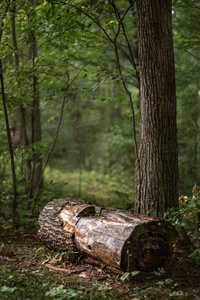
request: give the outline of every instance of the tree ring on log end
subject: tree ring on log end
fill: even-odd
[[[158,270],[159,268],[164,270],[163,276],[169,273],[173,266],[176,255],[176,250],[178,247],[178,241],[177,232],[174,226],[164,220],[160,220],[159,225],[158,221],[153,221],[136,226],[130,236],[126,241],[123,246],[120,266],[124,271],[131,272],[136,271],[140,271],[140,272],[135,279],[140,279],[149,277],[154,278],[156,277],[153,272]]]
[[[162,267],[166,260],[166,259],[170,254],[170,249],[168,244],[166,240],[163,236],[156,233],[153,233],[153,234],[149,232],[142,235],[138,238],[138,242],[134,245],[132,251],[132,255],[134,255],[135,259],[136,268],[139,270],[147,272],[152,272]]]

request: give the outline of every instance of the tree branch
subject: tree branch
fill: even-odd
[[[6,16],[9,9],[10,4],[10,0],[8,0],[5,10],[1,17],[1,21],[0,36],[0,43],[1,41],[3,32],[4,24],[4,20]]]
[[[68,6],[72,7],[81,12],[95,23],[104,33],[110,42],[113,44],[113,40],[110,37],[106,31],[103,27],[103,26],[98,23],[95,19],[95,18],[91,16],[91,15],[86,12],[81,8],[77,6],[63,1],[60,1],[58,2]]]
[[[116,34],[115,35],[114,40],[114,44],[115,54],[117,62],[117,65],[120,75],[125,91],[129,98],[130,105],[132,114],[132,123],[133,137],[135,148],[136,157],[137,161],[139,160],[138,153],[137,140],[136,136],[135,119],[135,113],[132,99],[132,95],[130,91],[129,91],[125,80],[122,71],[119,56],[117,44],[117,39],[120,32],[120,28],[121,26],[124,33],[124,31],[122,25],[122,23],[118,10],[115,5],[113,1],[109,0],[109,2],[113,7],[115,9],[115,13],[118,20],[118,29]]]
[[[110,3],[113,7],[114,8],[116,17],[122,28],[123,33],[129,50],[131,58],[132,63],[136,72],[136,77],[137,75],[138,83],[140,81],[139,76],[136,65],[134,58],[134,57],[131,47],[124,25],[123,20],[128,12],[135,2],[136,1],[133,1],[124,14],[123,17],[121,17],[119,11],[114,2],[115,1],[109,1]]]
[[[131,108],[132,116],[132,124],[133,136],[135,148],[136,157],[137,161],[139,159],[138,154],[135,123],[135,115],[132,98],[131,92],[128,90],[122,71],[119,56],[117,41],[120,32],[120,28],[121,26],[130,53],[132,62],[135,70],[138,81],[139,81],[139,75],[137,72],[137,70],[132,51],[124,26],[123,21],[128,12],[135,2],[135,0],[132,1],[130,5],[125,12],[122,18],[121,18],[118,10],[114,2],[115,1],[109,0],[110,5],[114,8],[115,14],[118,21],[118,27],[117,32],[115,36],[113,41],[111,38],[103,27],[103,26],[96,21],[96,19],[86,12],[81,8],[75,5],[63,1],[59,1],[59,3],[72,7],[79,11],[92,20],[104,33],[109,41],[114,45],[114,49],[117,63],[117,65],[122,82],[126,93],[128,95]]]
[[[200,61],[200,57],[199,57],[195,55],[189,51],[187,50],[182,50],[187,53],[199,61]]]

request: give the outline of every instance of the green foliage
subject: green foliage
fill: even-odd
[[[193,250],[189,257],[193,258],[197,265],[200,265],[200,248],[199,250],[200,242],[200,197],[199,192],[197,193],[192,195],[191,197],[183,196],[180,199],[180,210],[176,211],[172,209],[168,211],[165,213],[165,217],[171,221],[175,226],[180,226],[185,228],[192,242],[197,248]]]
[[[200,248],[198,248],[194,250],[189,256],[190,258],[194,258],[193,259],[199,267],[200,265]]]
[[[122,177],[119,175],[104,175],[100,173],[93,171],[86,171],[82,170],[80,175],[80,172],[64,172],[58,169],[53,169],[47,168],[45,173],[46,183],[46,187],[48,187],[48,191],[49,192],[45,191],[44,196],[44,201],[49,201],[54,198],[61,197],[71,197],[77,198],[94,203],[105,206],[116,206],[122,208],[128,208],[132,206],[133,196],[133,187],[132,178],[126,177]]]
[[[144,284],[140,287],[136,287],[136,284],[129,285],[128,290],[119,288],[122,291],[113,291],[109,289],[109,284],[102,284],[94,283],[93,288],[97,289],[97,291],[89,289],[89,287],[85,289],[81,281],[77,278],[65,280],[65,283],[60,284],[59,276],[52,276],[52,273],[45,271],[40,272],[40,275],[34,276],[26,269],[22,270],[21,272],[7,268],[3,268],[0,277],[0,285],[1,299],[23,299],[21,300],[30,299],[65,299],[97,299],[133,299],[134,297],[141,300],[145,298],[150,299],[166,299],[170,298],[177,299],[190,299],[188,293],[184,293],[179,288],[177,283],[170,279],[166,279],[161,281],[151,282]]]
[[[199,161],[199,147],[200,139],[199,114],[198,114],[200,107],[199,94],[199,56],[200,42],[199,31],[200,27],[199,10],[199,3],[192,0],[187,0],[179,1],[180,0],[174,2],[173,10],[174,12],[173,17],[175,54],[176,72],[177,99],[178,125],[179,158],[180,186],[180,194],[190,194],[195,182],[200,182]]]
[[[47,283],[52,284],[51,282],[52,278],[51,274],[47,274],[43,273],[40,278],[35,278],[25,270],[22,273],[11,269],[2,268],[1,266],[0,283],[0,289],[1,299],[5,300],[8,299],[23,299],[21,300],[29,299],[33,299],[33,297],[39,300],[39,299],[43,299],[45,293],[48,289]]]
[[[10,11],[6,14],[1,46],[1,56],[3,60],[6,96],[11,126],[13,128],[14,124],[13,119],[18,109],[22,107],[31,115],[30,104],[33,98],[33,86],[32,81],[33,75],[37,76],[39,83],[40,103],[43,141],[31,146],[13,145],[16,163],[19,209],[24,207],[24,200],[28,198],[29,183],[26,165],[27,161],[32,159],[34,150],[42,155],[44,162],[49,157],[59,124],[61,124],[56,145],[48,164],[46,186],[46,190],[40,198],[40,208],[47,199],[64,195],[72,195],[86,199],[102,199],[103,205],[112,204],[131,208],[134,192],[134,165],[135,155],[132,132],[132,123],[130,106],[116,64],[116,59],[112,42],[118,30],[118,22],[113,6],[107,1],[78,1],[74,2],[36,1],[30,5],[24,5],[23,1],[17,0],[17,4],[15,17],[19,64],[18,69],[14,68],[14,51],[11,41]],[[192,0],[177,1],[173,5],[174,48],[175,52],[177,96],[179,154],[180,186],[180,194],[189,194],[195,182],[199,183],[199,138],[200,134],[199,121],[199,63],[198,59],[200,43],[199,36],[199,4]],[[136,73],[131,60],[124,34],[121,30],[117,39],[117,43],[122,73],[132,95],[136,119],[136,132],[139,126],[139,94]],[[12,198],[10,164],[8,153],[6,134],[2,109],[0,105],[0,178],[0,203],[10,205]],[[120,15],[124,16],[123,23],[133,53],[137,68],[137,37],[136,14],[135,5],[128,10],[129,2],[116,0],[114,4],[118,7]],[[29,35],[34,31],[37,38],[37,50],[38,54],[33,66],[28,56],[31,44]],[[89,185],[95,175],[98,186],[92,192]],[[103,193],[103,185],[109,186],[108,180],[112,180],[109,187],[110,194]],[[62,177],[62,172],[67,174],[64,180],[54,180],[54,177]],[[4,11],[6,1],[3,1],[0,7],[1,16]],[[57,174],[57,169],[62,169],[61,174]],[[29,14],[29,23],[27,23],[27,14]],[[77,178],[68,180],[72,176]]]
[[[163,276],[163,275],[165,272],[163,268],[158,268],[158,270],[153,272],[154,275],[159,276],[157,277]]]
[[[180,198],[180,210],[175,211],[172,209],[165,213],[165,217],[170,218],[170,221],[175,225],[181,226],[185,228],[188,232],[188,233],[194,242],[198,244],[200,240],[200,224],[199,220],[200,212],[200,198],[199,193],[195,193],[191,197],[183,196]]]
[[[158,281],[157,284],[156,282],[157,286],[164,288],[164,291],[165,295],[166,295],[171,298],[172,297],[185,297],[182,299],[187,299],[189,295],[187,294],[189,293],[183,293],[183,291],[181,290],[177,290],[178,285],[179,285],[178,283],[174,283],[174,281],[170,279],[166,279],[162,281]]]
[[[63,197],[79,198],[104,206],[116,206],[127,209],[133,208],[134,190],[134,167],[135,153],[133,144],[131,110],[117,67],[112,41],[118,29],[118,22],[113,8],[108,1],[68,1],[64,2],[54,1],[28,1],[26,6],[22,0],[16,0],[17,6],[15,17],[19,62],[18,70],[14,66],[14,51],[11,40],[10,12],[7,12],[0,49],[0,54],[4,65],[5,89],[11,127],[14,128],[14,118],[18,109],[23,108],[31,116],[30,104],[33,98],[33,76],[37,76],[39,84],[40,103],[43,140],[33,146],[23,146],[19,143],[13,145],[15,155],[17,178],[19,223],[15,235],[23,234],[29,226],[36,231],[38,214],[46,203],[56,198]],[[180,194],[189,194],[195,182],[200,183],[199,166],[199,81],[199,4],[194,0],[175,0],[173,10],[174,42],[176,70],[179,154],[180,184]],[[183,295],[176,284],[168,279],[147,284],[140,289],[130,285],[129,291],[109,291],[109,284],[94,282],[95,291],[82,289],[78,278],[62,281],[45,270],[37,275],[28,270],[18,271],[2,267],[0,277],[0,291],[2,299],[68,299],[72,298],[85,299],[149,299],[188,298],[187,294]],[[6,215],[8,221],[0,220],[1,228],[9,233],[14,227],[10,216],[12,201],[12,185],[8,147],[2,105],[0,105],[0,213]],[[45,162],[51,152],[59,124],[60,125],[57,142],[51,158],[45,171],[45,189],[37,197],[36,218],[26,211],[28,185],[26,164],[35,150],[42,155]],[[124,34],[120,30],[117,43],[122,73],[132,95],[136,118],[136,132],[139,126],[139,94],[136,72],[132,64]],[[199,244],[199,199],[197,195],[181,200],[179,213],[169,213],[175,224],[183,225],[197,245]],[[115,4],[119,9],[135,60],[137,71],[137,34],[135,5],[127,11],[130,2],[115,0]],[[31,47],[30,34],[34,31],[37,38],[37,58],[33,65],[29,56],[30,45]],[[47,258],[48,254],[43,246],[32,249],[37,260]],[[120,280],[121,285],[136,273],[125,273]],[[199,265],[199,248],[190,255]],[[57,250],[53,253],[52,264],[63,253]],[[2,17],[7,1],[3,0],[0,4],[0,14]],[[73,262],[74,254],[67,253],[68,260]],[[0,243],[0,251],[5,248],[5,244]],[[158,270],[157,275],[161,274],[163,270]],[[27,25],[27,14],[29,14],[29,21]],[[30,202],[35,200],[33,194]]]
[[[119,278],[123,281],[124,281],[128,279],[129,280],[133,277],[139,274],[141,272],[137,271],[132,271],[134,272],[126,272]]]
[[[64,285],[61,285],[53,288],[49,291],[45,293],[45,296],[51,296],[49,297],[59,296],[58,299],[66,299],[66,297],[70,299],[73,298],[78,297],[79,295],[79,293],[72,289],[66,289]]]

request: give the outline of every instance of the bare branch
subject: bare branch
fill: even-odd
[[[129,50],[131,58],[132,63],[136,72],[136,75],[139,83],[139,76],[136,65],[134,58],[133,51],[132,51],[130,43],[127,35],[126,32],[123,21],[124,18],[130,9],[133,5],[135,1],[133,1],[126,11],[124,15],[122,16],[124,17],[121,17],[119,11],[114,2],[115,1],[109,1],[110,3],[113,7],[114,8],[116,17],[122,28],[123,33]]]
[[[4,24],[4,20],[9,9],[10,4],[10,0],[8,0],[5,10],[1,17],[1,21],[0,36],[0,41],[1,43],[2,33],[3,35]]]
[[[136,0],[133,0],[130,4],[130,5],[125,12],[121,19],[122,22],[123,20],[127,14],[134,4],[135,4]]]
[[[182,50],[187,53],[199,61],[200,61],[200,57],[199,57],[195,55],[189,51],[187,50]]]
[[[95,23],[104,33],[110,42],[113,43],[113,41],[106,31],[103,26],[96,21],[96,19],[86,12],[81,8],[77,6],[63,1],[59,1],[58,3],[61,3],[68,6],[72,7],[81,12]]]
[[[136,157],[137,161],[139,159],[138,155],[138,151],[136,135],[135,120],[135,113],[133,104],[132,95],[128,88],[124,77],[122,71],[120,62],[118,49],[117,44],[117,39],[120,32],[120,26],[123,29],[122,23],[118,10],[113,1],[109,0],[109,2],[113,7],[115,9],[115,13],[118,20],[118,29],[116,35],[115,33],[114,42],[114,46],[117,63],[117,65],[120,75],[123,85],[127,95],[128,95],[131,108],[132,116],[132,123],[133,137],[135,148]],[[123,31],[124,33],[124,30]]]

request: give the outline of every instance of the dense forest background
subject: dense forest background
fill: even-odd
[[[134,199],[134,164],[135,156],[132,124],[135,120],[136,133],[138,133],[140,111],[139,106],[140,96],[138,79],[136,8],[131,1],[66,1],[19,1],[4,1],[0,4],[1,16],[1,67],[2,76],[0,118],[0,174],[1,178],[0,185],[1,203],[9,206],[13,200],[10,154],[13,150],[16,190],[15,202],[22,203],[26,200],[28,209],[34,206],[41,188],[50,189],[54,196],[72,196],[87,199],[99,197],[104,199],[104,204],[110,205],[114,194],[117,206],[131,207]],[[200,161],[200,74],[199,3],[191,0],[178,1],[173,1],[173,25],[176,72],[179,159],[179,194],[191,196],[194,185],[199,185],[200,179],[199,165]],[[5,120],[5,107],[3,110],[3,100],[6,106],[10,130],[11,144],[9,150]],[[135,116],[133,121],[131,108],[127,90],[131,92],[131,99],[134,109]],[[103,190],[105,186],[109,186],[110,194]],[[122,26],[119,31],[119,15]]]
[[[171,1],[99,0],[0,0],[0,204],[0,299],[7,299],[170,299],[199,299],[200,281],[200,124],[200,0],[172,0],[172,11],[176,82],[179,170],[179,212],[172,208],[163,216],[179,228],[181,240],[181,249],[173,249],[177,256],[177,263],[168,278],[161,279],[165,270],[158,268],[154,274],[159,279],[154,281],[150,278],[141,282],[131,282],[134,272],[117,273],[101,262],[88,259],[76,251],[69,251],[49,245],[49,249],[38,241],[38,217],[44,206],[53,199],[70,197],[87,201],[101,206],[114,206],[134,211],[134,169],[137,152],[135,146],[138,139],[140,122],[140,83],[138,55],[137,18],[136,3],[155,5],[160,8],[170,7]]]

